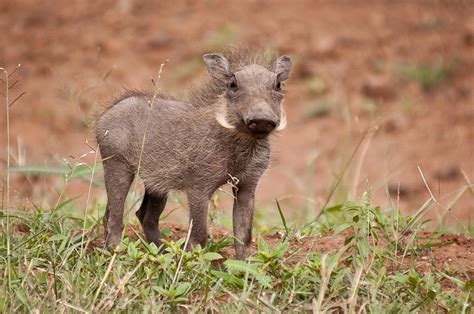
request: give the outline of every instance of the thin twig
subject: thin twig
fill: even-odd
[[[123,291],[125,286],[133,275],[137,272],[145,261],[143,258],[134,269],[126,274],[123,279],[119,280],[119,281],[116,285],[114,290],[109,293],[108,296],[101,300],[101,301],[98,306],[93,309],[93,312],[104,312],[100,310],[102,306],[110,305],[113,306],[113,304],[118,295]]]
[[[12,87],[13,89],[15,85],[19,83],[20,79],[17,79],[14,83],[10,84],[9,88],[11,91]]]
[[[103,286],[109,275],[112,269],[112,267],[116,258],[117,254],[118,253],[114,253],[106,271],[101,281],[94,297],[92,301],[91,306],[94,306],[95,302],[96,302],[97,298],[101,291]]]
[[[8,107],[12,107],[14,103],[18,101],[20,98],[26,94],[26,91],[24,91],[18,95],[8,106]]]
[[[347,302],[349,306],[349,313],[355,313],[355,310],[357,302],[357,297],[358,297],[357,293],[359,289],[360,279],[362,274],[363,268],[364,267],[359,267],[356,271],[351,287],[351,294]]]
[[[10,74],[9,72],[8,78],[10,78],[15,72],[16,74],[16,72],[21,66],[21,64],[18,64]]]
[[[87,217],[88,209],[90,201],[90,198],[94,176],[97,164],[99,146],[98,144],[96,148],[94,151],[95,151],[94,162],[93,166],[91,170],[91,176],[89,184],[85,210],[84,212],[84,216],[83,229],[81,240],[81,258],[85,250],[83,248],[85,234]]]
[[[85,142],[87,146],[91,149],[92,153],[98,152],[97,151],[98,147],[94,147],[89,143],[87,139],[86,140]]]
[[[58,302],[63,305],[69,308],[82,313],[88,313],[87,311],[77,306],[73,305],[61,300],[58,301]]]
[[[362,168],[366,155],[370,146],[371,141],[378,127],[374,127],[371,131],[369,131],[366,137],[367,139],[364,143],[363,148],[362,146],[360,157],[357,163],[356,170],[354,177],[353,184],[353,188],[350,195],[349,199],[351,200],[356,195]]]
[[[331,188],[329,193],[324,203],[319,212],[313,220],[307,223],[303,226],[303,229],[317,221],[325,211],[333,196],[336,190],[342,181],[342,179],[349,168],[352,162],[360,148],[365,138],[369,132],[371,130],[367,129],[363,134],[362,138],[361,138],[348,161],[344,167],[341,173],[334,184]]]
[[[2,68],[0,68],[4,73],[5,77],[5,92],[4,96],[5,100],[6,116],[6,122],[7,150],[7,169],[11,168],[10,167],[10,114],[9,109],[10,111],[9,100],[9,78],[10,76],[6,69]],[[10,173],[11,172],[7,171],[6,176],[6,208],[9,208],[10,204]]]
[[[137,169],[134,180],[135,181],[134,186],[134,190],[136,187],[136,185],[140,174],[141,166],[146,138],[149,126],[151,114],[147,114],[147,119],[145,123],[145,127],[139,154]],[[157,78],[157,83],[153,84],[155,88],[154,87],[154,92],[152,98],[149,102],[149,110],[150,112],[153,108],[153,107],[155,100],[158,96],[160,91],[160,87],[158,85],[163,70],[168,61],[168,58],[165,62],[160,65],[160,67]],[[133,207],[127,211],[125,216],[128,216],[129,213]]]
[[[423,173],[420,167],[421,166],[417,166],[417,167],[419,171],[423,181],[426,187],[434,202],[438,205],[440,205],[440,204],[435,197],[431,190]]]
[[[464,179],[466,182],[468,188],[470,192],[474,195],[474,190],[473,185],[470,180],[467,174],[464,169],[463,167],[461,170],[462,176],[463,174]]]
[[[174,285],[177,279],[181,266],[184,255],[185,255],[184,252],[183,252],[178,263],[178,264],[171,286],[175,286]],[[190,237],[193,225],[193,221],[191,218],[189,225],[188,231],[185,242],[183,250],[186,250]]]

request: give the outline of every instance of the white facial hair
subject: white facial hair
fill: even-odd
[[[235,129],[235,126],[234,126],[227,121],[227,111],[225,102],[223,98],[220,98],[218,103],[217,105],[217,109],[215,113],[215,118],[220,125],[225,128],[230,129]]]

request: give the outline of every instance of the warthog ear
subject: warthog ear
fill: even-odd
[[[226,85],[229,74],[229,62],[226,58],[219,54],[215,53],[210,53],[208,54],[204,54],[202,58],[207,67],[208,72],[211,77],[216,80]]]
[[[291,58],[286,55],[284,55],[275,60],[275,61],[273,65],[273,72],[277,74],[277,80],[280,82],[287,80],[289,76],[292,64]]]

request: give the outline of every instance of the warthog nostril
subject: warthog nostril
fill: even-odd
[[[268,120],[260,119],[253,119],[248,122],[247,126],[249,130],[253,133],[269,133],[276,127],[276,123],[272,121]]]

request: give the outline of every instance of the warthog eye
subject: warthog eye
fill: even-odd
[[[232,77],[229,82],[228,85],[228,89],[235,92],[236,90],[237,92],[238,88],[237,82],[235,76],[232,76]]]

